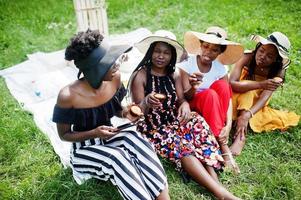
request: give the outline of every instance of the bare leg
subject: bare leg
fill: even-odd
[[[207,171],[199,160],[193,156],[186,156],[188,157],[183,157],[181,160],[183,168],[198,184],[205,187],[211,192],[219,199],[230,200],[238,200],[239,198],[235,196],[220,184],[213,179]]]
[[[213,167],[209,166],[205,166],[205,167],[207,171],[214,180],[219,183],[218,176]]]
[[[170,197],[168,193],[169,191],[167,185],[165,188],[156,199],[159,200],[170,200]]]
[[[238,134],[234,140],[234,141],[231,146],[230,149],[233,155],[236,156],[240,155],[244,147],[246,141],[246,137],[244,133],[239,133],[241,134]]]

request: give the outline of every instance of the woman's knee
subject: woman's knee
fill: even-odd
[[[203,96],[204,94],[204,99],[213,101],[218,100],[218,95],[216,91],[212,89],[208,89],[202,92],[204,92]]]
[[[218,93],[222,93],[223,95],[232,96],[232,90],[230,84],[225,80],[218,80],[214,82],[210,87],[210,88],[214,90]]]

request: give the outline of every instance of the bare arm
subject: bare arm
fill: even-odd
[[[238,118],[237,119],[236,132],[234,137],[241,133],[246,133],[247,131],[247,129],[248,123],[253,114],[254,114],[260,110],[262,108],[263,108],[266,103],[271,96],[273,92],[274,91],[264,90],[260,95],[260,96],[257,102],[248,110],[242,110],[239,114]]]
[[[244,66],[247,66],[250,61],[251,57],[252,59],[252,54],[244,54],[244,55],[235,65],[230,75],[230,83],[232,88],[234,92],[241,93],[247,92],[247,91],[259,89],[275,91],[281,84],[273,79],[268,79],[261,81],[240,81],[240,77]],[[283,74],[282,76],[279,77],[283,77]]]
[[[188,121],[190,117],[190,107],[188,103],[184,97],[184,93],[182,84],[181,75],[179,70],[176,70],[173,77],[175,81],[176,92],[178,99],[178,106],[179,104],[178,111],[178,117],[180,120],[180,122],[184,122],[183,123]]]
[[[84,131],[80,132],[71,130],[71,124],[69,124],[57,123],[57,129],[59,136],[62,140],[73,142],[82,141],[89,139],[98,137],[103,138],[107,138],[112,136],[116,134],[116,129],[112,127],[104,126],[100,126],[94,129],[88,131]],[[60,92],[58,96],[57,103],[58,106],[62,108],[72,108],[73,106],[73,100],[75,99],[75,95],[71,88],[69,87],[64,87]]]
[[[257,113],[260,109],[262,109],[270,97],[272,96],[273,92],[274,91],[264,90],[260,95],[258,100],[250,109],[250,110],[253,114]]]
[[[151,93],[146,96],[145,97],[146,78],[146,72],[143,68],[142,70],[138,71],[133,78],[130,88],[131,90],[131,96],[132,100],[134,103],[139,105],[145,114],[148,112],[149,107],[151,107],[155,108],[160,106],[162,104],[161,103],[158,99],[154,97],[154,92]]]
[[[232,71],[231,70],[229,81],[234,92],[243,93],[251,90],[260,89],[262,88],[260,84],[261,83],[256,81],[248,82],[241,82],[240,79],[241,74],[244,67],[248,64],[250,60],[252,55],[250,54],[244,54],[240,60],[236,63]]]
[[[132,101],[137,104],[139,104],[143,101],[145,97],[145,93],[146,77],[146,72],[143,70],[141,70],[137,72],[136,73],[134,76],[130,86],[131,94]]]
[[[201,72],[196,72],[196,73],[191,75],[184,71],[185,70],[179,69],[179,73],[181,78],[182,86],[184,93],[184,95],[187,100],[191,100],[192,99],[194,95],[197,90],[199,84],[201,84],[201,80],[198,79],[202,79],[203,75]]]

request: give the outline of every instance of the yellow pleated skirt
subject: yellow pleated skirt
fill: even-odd
[[[293,112],[278,110],[268,107],[269,100],[264,107],[256,113],[254,115],[250,120],[249,123],[250,126],[253,131],[259,133],[265,131],[270,131],[278,129],[284,131],[289,127],[298,125],[299,120],[300,116]],[[233,120],[237,120],[237,115],[240,110],[247,110],[251,108],[257,101],[262,91],[261,89],[257,89],[259,90],[254,90],[243,93],[233,93],[232,99],[233,107]],[[248,80],[243,80],[246,81]]]

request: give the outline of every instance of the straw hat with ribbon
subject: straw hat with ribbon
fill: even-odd
[[[184,47],[177,41],[176,42],[176,37],[172,32],[164,30],[158,30],[152,35],[145,38],[139,42],[134,45],[142,54],[145,54],[150,46],[153,42],[164,42],[172,46],[176,49],[177,57],[177,62],[180,62],[180,60],[182,56],[184,51]]]
[[[280,32],[274,32],[271,34],[266,38],[262,37],[258,35],[253,35],[251,36],[251,40],[256,41],[254,42],[260,43],[264,45],[270,44],[274,45],[277,49],[279,54],[283,59],[282,63],[284,69],[288,68],[288,66],[290,63],[289,55],[289,51],[291,47],[291,44],[287,36]]]
[[[189,31],[184,34],[184,46],[188,53],[193,54],[200,54],[201,52],[201,41],[207,42],[209,43],[221,45],[225,45],[227,46],[226,50],[217,57],[217,61],[218,59],[222,64],[227,65],[232,64],[239,60],[242,55],[244,50],[243,46],[239,43],[233,42],[228,40],[227,38],[227,34],[225,30],[221,28],[216,26],[212,26],[207,29],[205,33],[201,33],[192,31]]]

